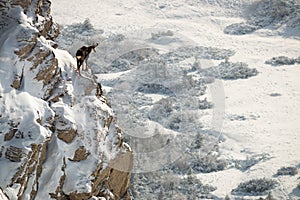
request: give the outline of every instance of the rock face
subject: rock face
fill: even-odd
[[[101,197],[108,199],[131,199],[128,191],[130,183],[130,173],[132,166],[132,153],[130,148],[122,139],[121,130],[118,126],[115,115],[110,107],[106,98],[102,96],[101,87],[92,74],[85,72],[83,76],[79,76],[75,71],[76,61],[68,52],[58,49],[54,41],[59,33],[58,27],[52,19],[50,12],[51,1],[47,0],[14,0],[10,1],[0,0],[1,17],[0,22],[0,162],[0,199],[97,199]]]

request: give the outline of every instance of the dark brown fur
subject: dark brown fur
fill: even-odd
[[[76,54],[77,68],[77,69],[80,75],[80,68],[85,60],[86,64],[86,68],[87,66],[87,61],[88,57],[92,50],[95,52],[96,52],[95,49],[98,45],[98,42],[97,44],[86,47],[87,46],[82,46],[81,48],[77,50]]]

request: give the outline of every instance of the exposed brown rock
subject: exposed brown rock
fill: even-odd
[[[18,199],[24,199],[23,195],[28,185],[30,179],[33,179],[34,181],[31,186],[30,200],[31,199],[35,199],[35,197],[37,193],[37,189],[39,186],[39,177],[41,176],[43,163],[46,157],[46,153],[48,142],[49,144],[50,139],[41,144],[32,144],[31,147],[31,151],[27,153],[27,154],[23,152],[24,161],[23,163],[18,169],[11,181],[10,186],[12,186],[17,183],[21,185],[18,192]]]
[[[76,200],[88,200],[91,196],[91,194],[89,193],[81,193],[73,192],[68,195],[69,199]]]
[[[110,162],[112,163],[108,167],[102,170],[103,167],[101,163],[99,164],[97,168],[92,175],[96,178],[94,179],[91,192],[79,193],[75,191],[68,194],[63,193],[62,189],[61,189],[57,189],[55,193],[50,194],[52,198],[60,200],[64,199],[79,200],[88,200],[91,196],[103,197],[106,199],[111,199],[118,200],[122,199],[129,200],[131,199],[130,195],[128,192],[130,185],[130,172],[132,168],[133,162],[132,152],[127,152],[119,155],[114,161]],[[61,188],[64,182],[65,176],[63,176],[60,182]]]
[[[32,62],[33,64],[31,68],[29,69],[33,70],[31,69],[36,69],[38,65],[40,65],[46,58],[47,57],[50,55],[51,51],[49,50],[45,50],[43,51],[39,51],[32,56],[27,59],[27,60]]]
[[[111,115],[106,121],[105,119],[104,127],[108,127],[109,128],[113,119],[113,118]]]
[[[4,141],[8,141],[12,139],[14,139],[12,138],[16,135],[14,134],[19,130],[16,128],[11,128],[9,132],[5,134],[4,139]]]
[[[60,97],[64,95],[65,91],[61,90],[60,92],[56,92],[54,95],[54,90],[60,87],[57,85],[59,85],[62,79],[61,72],[57,67],[54,75],[49,83],[45,87],[46,89],[44,95],[44,99],[48,100],[49,101],[58,102]],[[56,62],[58,61],[55,58]]]
[[[110,189],[115,195],[121,197],[119,198],[129,197],[129,193],[128,195],[127,192],[130,186],[130,172],[132,168],[133,164],[133,159],[132,154],[131,152],[127,152],[127,153],[119,155],[110,165],[110,178],[108,181],[108,185]]]
[[[11,3],[12,5],[17,6],[21,6],[24,10],[25,14],[27,12],[29,5],[30,7],[31,1],[32,0],[12,0]]]
[[[48,33],[50,32],[53,27],[52,24],[53,26],[53,21],[51,20],[49,20],[44,23],[44,27],[40,30],[40,34],[45,37],[47,37],[45,38],[49,37]],[[57,34],[58,36],[58,33],[55,33],[54,36],[55,38]],[[53,36],[50,36],[51,39],[53,39]]]
[[[60,97],[64,95],[61,94],[58,94],[51,99],[48,99],[53,102],[58,102]]]
[[[93,190],[93,195],[98,196],[106,196],[103,192],[103,188],[106,188],[114,194],[116,200],[123,199],[130,199],[130,195],[128,192],[128,190],[130,186],[130,172],[132,168],[133,164],[133,159],[132,152],[127,152],[123,154],[118,155],[116,159],[111,162],[109,166],[102,171],[100,172],[94,172],[95,180],[94,182],[92,192]],[[101,169],[101,165],[99,168]]]
[[[23,65],[22,71],[20,75],[19,74],[15,74],[15,78],[11,86],[16,89],[18,90],[18,88],[19,90],[22,84],[24,72],[24,67]]]
[[[96,94],[97,97],[101,97],[103,94],[103,92],[102,87],[100,83],[97,83]]]
[[[37,33],[34,33],[31,39],[30,37],[27,42],[25,39],[24,45],[19,47],[19,49],[15,51],[15,54],[19,56],[20,59],[25,59],[28,55],[28,53],[32,51],[36,44],[37,39],[38,35]],[[20,42],[21,44],[21,41]]]
[[[45,19],[44,23],[41,25],[38,23],[37,22],[37,27],[40,32],[41,35],[48,39],[54,40],[59,34],[59,29],[57,24],[53,22],[52,18],[50,14],[51,8],[51,1],[47,0],[38,0],[38,5],[35,13],[42,16],[46,18]]]
[[[40,81],[42,80],[45,86],[46,85],[51,82],[49,81],[55,76],[56,72],[56,67],[58,66],[57,59],[53,58],[54,59],[51,59],[45,63],[47,67],[46,67],[39,71],[39,73],[37,75],[36,79]]]
[[[17,75],[16,75],[14,80],[11,86],[16,89],[18,90],[20,88],[21,84],[21,76]]]
[[[97,86],[95,82],[87,80],[88,81],[90,82],[89,87],[88,85],[85,89],[85,91],[84,95],[87,96],[93,94],[91,93],[97,89]]]
[[[76,136],[77,134],[77,130],[73,129],[69,129],[71,130],[58,130],[56,131],[57,133],[58,138],[62,140],[67,143],[71,143]]]
[[[90,154],[91,153],[87,151],[84,146],[80,146],[75,152],[73,159],[69,159],[69,160],[77,162],[84,160],[88,159],[87,158]]]
[[[7,159],[13,162],[20,162],[23,157],[26,156],[26,153],[24,153],[22,148],[20,148],[13,146],[9,146],[6,150],[5,155],[6,159]]]
[[[29,0],[13,0],[10,2],[12,6],[21,6],[24,10],[25,15],[28,12],[32,10],[36,12],[34,13],[37,15],[43,16],[45,19],[43,23],[37,23],[38,21],[37,17],[34,21],[33,21],[36,25],[41,35],[48,39],[54,39],[58,36],[59,32],[58,27],[53,21],[51,15],[50,17],[51,5],[51,1],[47,0],[39,0],[35,1]],[[29,7],[31,8],[33,9],[29,9]]]
[[[63,187],[65,180],[66,176],[65,172],[66,164],[65,156],[63,159],[63,164],[61,169],[63,173],[64,174],[60,177],[59,184],[56,189],[55,192],[56,193],[49,193],[50,197],[57,200],[69,200],[68,196],[63,192]]]
[[[4,146],[1,146],[0,151],[0,158],[1,158],[3,154]]]

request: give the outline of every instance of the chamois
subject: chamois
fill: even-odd
[[[87,70],[87,60],[92,50],[95,52],[96,52],[95,49],[98,45],[98,43],[95,44],[87,47],[86,46],[82,46],[81,48],[77,50],[76,54],[77,66],[77,70],[79,73],[80,75],[80,68],[83,64],[84,60],[85,62],[85,66]]]

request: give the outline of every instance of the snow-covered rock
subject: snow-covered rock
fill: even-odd
[[[279,57],[274,57],[270,59],[265,62],[267,64],[269,64],[273,66],[289,65],[293,65],[297,63],[300,63],[300,57],[296,58],[291,58],[284,56],[277,56]]]
[[[53,21],[50,14],[51,4],[50,0],[16,1],[0,1],[0,9],[2,13],[0,24],[0,107],[0,199],[66,199],[112,198],[116,199],[129,198],[129,179],[132,162],[131,150],[127,144],[123,142],[121,130],[117,123],[114,113],[107,100],[102,94],[101,86],[90,72],[83,71],[81,76],[75,71],[76,61],[67,51],[58,49],[54,41],[59,32],[57,24]]]
[[[272,29],[276,29],[283,34],[287,34],[288,31],[292,30],[294,36],[299,37],[299,31],[300,25],[299,21],[300,17],[299,13],[300,9],[300,5],[298,0],[261,0],[253,3],[250,7],[254,12],[247,10],[248,13],[251,13],[247,18],[246,22],[232,24],[226,27],[223,31],[227,34],[241,35],[251,33],[257,30],[267,28]]]

